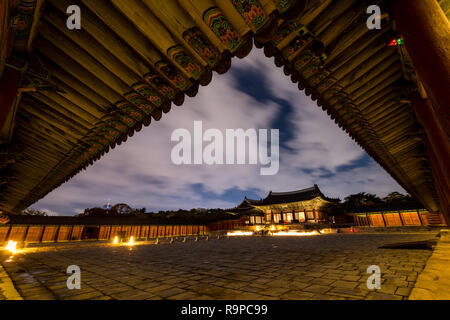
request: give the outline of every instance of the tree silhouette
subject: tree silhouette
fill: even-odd
[[[104,217],[108,215],[108,211],[106,209],[100,208],[86,208],[83,213],[82,213],[77,216],[84,217]]]
[[[404,195],[398,192],[393,192],[389,194],[384,198],[383,199],[386,203],[393,204],[402,203],[406,203],[415,201],[415,200],[412,196],[408,195]]]
[[[109,213],[112,215],[130,215],[134,211],[128,204],[122,203],[117,204],[113,205],[109,211]]]
[[[48,216],[48,214],[46,212],[30,208],[21,211],[20,215],[35,216]]]
[[[364,192],[360,192],[362,193],[353,194],[346,197],[343,204],[345,208],[358,208],[358,207],[374,205],[379,204],[383,204],[383,200],[381,199],[377,196],[373,194],[369,194]]]

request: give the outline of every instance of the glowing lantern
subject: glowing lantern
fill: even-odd
[[[17,242],[10,240],[7,245],[6,248],[6,249],[12,253],[14,253],[16,250]]]
[[[113,243],[116,244],[118,244],[118,236],[115,236]]]
[[[134,238],[135,237],[131,236],[128,244],[131,245],[135,244],[134,243]]]

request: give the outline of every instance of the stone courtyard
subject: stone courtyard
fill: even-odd
[[[132,246],[117,246],[105,244],[56,245],[18,254],[9,263],[5,255],[1,256],[1,263],[23,299],[121,299],[148,300],[170,299],[204,300],[209,299],[241,300],[306,299],[407,299],[419,275],[433,251],[424,249],[382,249],[378,247],[388,244],[436,239],[436,232],[416,233],[338,234],[298,237],[237,237],[203,240],[195,242],[190,238],[185,244],[179,239],[173,243],[147,244]],[[81,269],[81,290],[68,290],[66,283],[68,276],[65,271],[69,265],[78,265]],[[378,265],[381,269],[381,290],[368,290],[366,283],[369,276],[366,271],[370,265]],[[0,291],[0,299],[5,297]]]

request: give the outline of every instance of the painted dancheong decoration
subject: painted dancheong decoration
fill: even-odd
[[[238,49],[242,42],[240,35],[235,31],[232,25],[228,22],[219,8],[214,7],[207,10],[203,15],[204,20],[207,25],[226,47],[232,54]]]

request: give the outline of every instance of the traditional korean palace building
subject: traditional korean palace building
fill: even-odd
[[[267,197],[260,200],[256,200],[245,198],[240,205],[232,211],[238,212],[244,215],[248,215],[250,224],[273,224],[310,223],[317,223],[327,219],[326,214],[321,210],[326,204],[341,201],[338,199],[327,198],[320,190],[318,186],[314,186],[306,189],[288,192],[274,192],[270,191]]]

